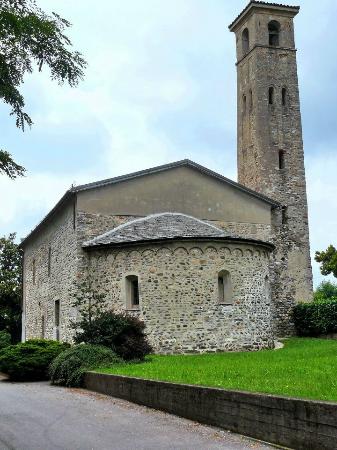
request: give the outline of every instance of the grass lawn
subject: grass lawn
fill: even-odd
[[[301,338],[292,338],[285,341],[285,347],[280,350],[267,350],[259,352],[224,353],[193,355],[172,355],[166,356],[152,355],[146,358],[146,362],[124,364],[108,368],[100,368],[95,371],[179,383],[201,385],[221,388],[259,392],[290,396],[333,401],[337,401],[337,340],[332,340]]]

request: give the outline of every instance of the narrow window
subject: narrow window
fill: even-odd
[[[284,225],[286,224],[288,219],[287,214],[287,208],[286,206],[282,206],[282,224]]]
[[[274,89],[275,88],[271,87],[270,86],[268,94],[269,100],[269,104],[272,105],[274,104]]]
[[[242,49],[243,55],[246,55],[249,51],[249,45],[250,47],[249,40],[249,31],[246,27],[242,33]]]
[[[50,277],[51,273],[51,247],[49,247],[48,252],[48,277]]]
[[[252,91],[250,88],[249,95],[249,107],[251,113],[253,109],[253,96]]]
[[[224,270],[225,271],[221,271],[218,275],[218,300],[219,304],[225,304],[229,305],[233,303],[233,301],[232,286],[230,273],[228,271]]]
[[[36,281],[36,263],[35,259],[33,259],[32,266],[32,277],[33,285],[35,285]]]
[[[242,102],[242,112],[244,116],[246,114],[247,104],[247,100],[246,95],[243,95]]]
[[[41,334],[43,340],[45,336],[45,317],[46,316],[42,315],[41,320]]]
[[[267,275],[265,278],[265,296],[267,301],[270,301],[271,297],[271,291],[269,278]]]
[[[281,170],[285,169],[285,161],[284,152],[285,151],[281,150],[279,152],[279,169]]]
[[[282,105],[285,106],[287,105],[287,90],[288,89],[284,88],[282,90]]]
[[[56,340],[60,341],[60,302],[61,301],[57,300],[55,302],[55,328]]]
[[[138,277],[133,275],[126,277],[126,298],[127,308],[132,309],[138,309],[140,303],[139,298],[139,284]]]
[[[280,27],[280,23],[276,21],[272,20],[274,21],[270,21],[268,25],[269,39],[269,45],[272,46],[279,46],[279,41]]]

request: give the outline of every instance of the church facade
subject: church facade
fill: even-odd
[[[312,296],[312,280],[303,149],[293,19],[300,8],[252,1],[230,26],[236,37],[237,47],[238,97],[238,183],[193,162],[186,160],[111,179],[76,187],[69,190],[36,228],[21,243],[24,253],[23,294],[23,339],[41,337],[71,341],[73,332],[70,325],[78,313],[73,304],[78,285],[85,283],[104,296],[110,308],[136,316],[145,321],[148,337],[156,352],[163,353],[231,350],[255,350],[273,347],[275,336],[285,336],[293,333],[291,315],[294,304],[299,300],[310,301]]]

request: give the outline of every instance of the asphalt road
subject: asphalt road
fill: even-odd
[[[46,383],[12,383],[0,380],[0,450],[145,450],[159,449],[176,450],[192,450],[245,449],[265,450],[273,447],[221,430],[205,426],[167,414],[136,405],[117,399],[83,390],[53,387]]]

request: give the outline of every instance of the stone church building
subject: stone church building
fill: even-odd
[[[111,309],[139,316],[146,324],[146,331],[156,353],[238,350],[254,350],[273,347],[275,337],[288,335],[294,332],[291,317],[293,305],[298,301],[312,299],[312,275],[310,257],[306,186],[293,20],[300,8],[252,0],[228,28],[236,35],[237,65],[238,183],[193,162],[185,160],[114,178],[71,188],[41,222],[21,243],[24,253],[23,320],[23,339],[39,337],[72,341],[71,321],[77,318],[73,295],[80,283],[87,282],[105,297]]]

